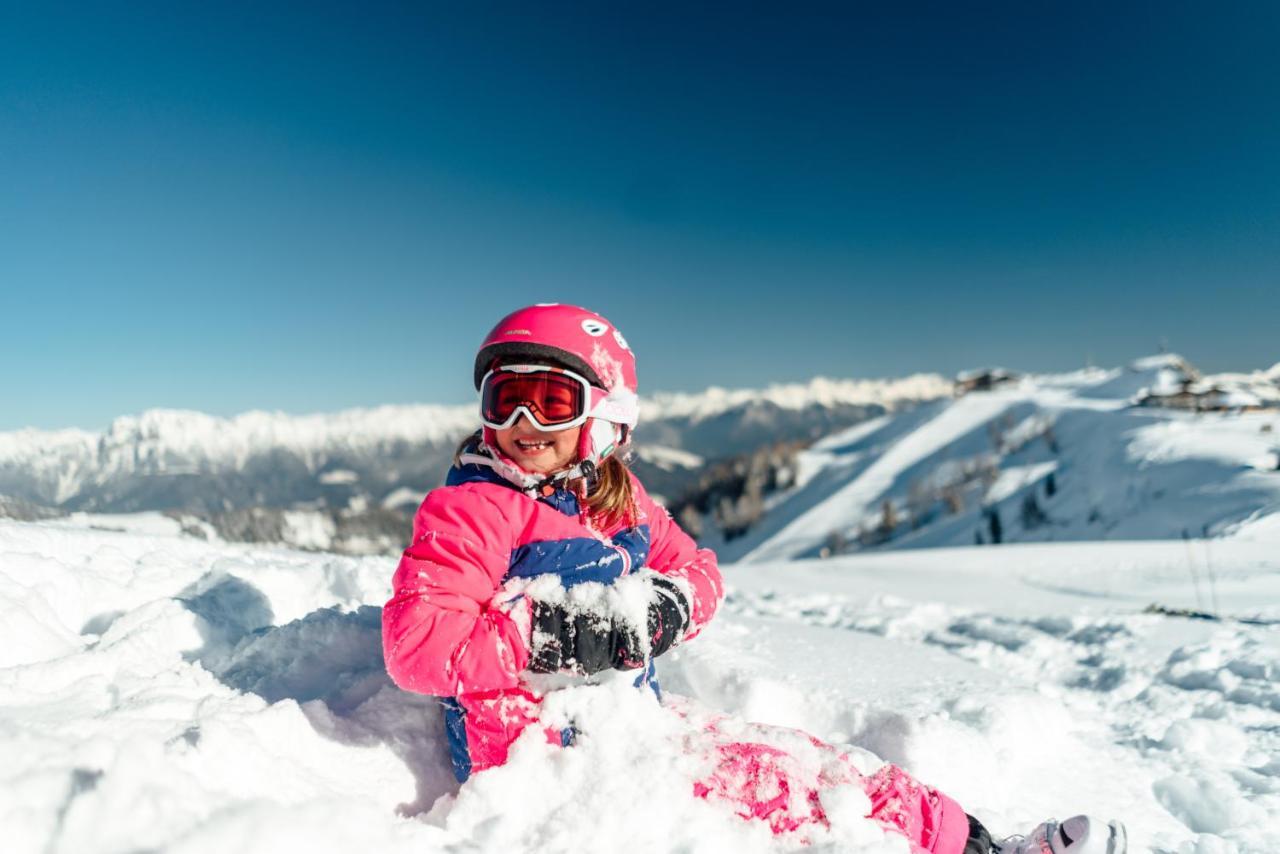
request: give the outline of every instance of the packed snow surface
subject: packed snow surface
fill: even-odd
[[[1047,817],[1086,811],[1127,820],[1134,851],[1265,852],[1280,848],[1280,529],[1269,516],[1215,541],[1050,544],[911,551],[725,567],[730,593],[720,617],[699,637],[659,662],[668,705],[617,682],[564,691],[546,705],[549,722],[573,721],[582,735],[568,750],[522,738],[507,766],[481,773],[460,788],[451,775],[437,701],[395,689],[383,672],[378,625],[394,562],[202,542],[166,528],[155,520],[77,518],[51,523],[0,522],[0,814],[6,852],[432,851],[790,851],[905,852],[905,844],[862,818],[867,803],[859,791],[834,790],[823,796],[831,826],[806,838],[779,836],[691,793],[699,739],[708,718],[799,728],[846,747],[865,771],[891,760],[948,792],[1000,834],[1025,830]],[[1206,610],[1211,594],[1225,620],[1144,613],[1148,604]],[[774,740],[799,751],[802,737],[779,730]]]

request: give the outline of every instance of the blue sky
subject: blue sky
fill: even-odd
[[[103,426],[114,416],[163,405],[227,414],[258,407],[299,412],[392,402],[470,400],[468,364],[482,335],[503,312],[533,301],[577,301],[612,317],[636,347],[644,389],[689,390],[833,376],[883,376],[997,363],[1035,371],[1120,363],[1166,343],[1208,370],[1261,368],[1280,360],[1280,53],[1280,5],[1258,4],[806,4],[719,11],[676,5],[561,6],[302,4],[49,4],[0,5],[0,428]]]

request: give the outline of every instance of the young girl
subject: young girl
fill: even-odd
[[[650,497],[622,460],[639,415],[635,358],[622,334],[600,315],[568,305],[536,305],[513,312],[493,327],[476,356],[474,379],[481,396],[482,430],[463,443],[445,486],[430,492],[414,518],[413,541],[402,557],[382,619],[387,670],[401,688],[444,698],[445,725],[458,780],[505,762],[512,742],[537,721],[545,693],[589,676],[596,682],[611,672],[658,692],[652,661],[676,645],[690,641],[713,618],[724,592],[714,553],[695,544]],[[858,781],[869,795],[872,818],[907,837],[914,851],[936,854],[1122,854],[1123,827],[1082,817],[1042,825],[1028,838],[997,844],[955,801],[890,765],[864,777],[838,749],[809,738],[825,757],[821,775],[803,775],[787,752],[767,744],[721,738],[715,744],[716,770],[693,785],[691,795],[726,802],[746,819],[764,821],[777,834],[826,823],[817,793],[826,786]],[[567,747],[575,738],[571,727],[546,736]]]

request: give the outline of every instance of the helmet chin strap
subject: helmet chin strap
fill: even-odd
[[[569,468],[544,476],[526,471],[503,453],[498,446],[495,429],[485,426],[482,432],[482,444],[473,452],[465,452],[458,458],[461,463],[487,466],[532,497],[551,494],[561,485],[573,480],[583,479],[589,493],[597,481],[599,464],[623,445],[629,431],[624,425],[618,425],[593,417],[583,425],[580,435],[578,452],[579,462]]]

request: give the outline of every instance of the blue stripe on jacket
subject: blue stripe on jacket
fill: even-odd
[[[440,700],[443,709],[447,738],[455,776],[461,784],[470,777],[472,762],[468,747],[465,728],[465,711],[456,697],[445,697]]]

